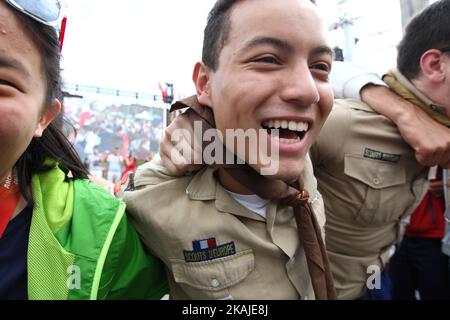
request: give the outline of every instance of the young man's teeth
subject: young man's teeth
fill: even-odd
[[[297,131],[301,132],[308,131],[309,127],[309,124],[305,122],[298,122],[297,125]]]
[[[290,121],[289,124],[289,130],[294,131],[298,130],[297,129],[297,123],[293,121]]]
[[[287,129],[292,131],[303,132],[307,132],[309,128],[309,124],[305,122],[300,122],[281,120],[283,121],[277,120],[271,120],[263,123],[264,126],[270,129]]]
[[[280,138],[279,136],[275,136],[272,138],[276,141],[278,141],[283,144],[294,144],[300,141],[301,140],[300,137],[298,137],[294,139],[290,139]]]
[[[281,121],[278,121],[278,120],[274,122],[274,128],[277,129],[281,128]]]

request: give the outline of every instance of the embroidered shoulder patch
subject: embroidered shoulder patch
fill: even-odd
[[[366,148],[364,152],[364,157],[367,158],[382,161],[394,163],[398,163],[401,159],[401,155],[392,154],[390,153],[386,153],[368,148]]]
[[[236,250],[234,242],[232,242],[222,245],[218,246],[215,238],[213,238],[191,242],[193,245],[193,251],[183,251],[184,255],[185,261],[189,263],[208,261],[234,255],[236,254]]]

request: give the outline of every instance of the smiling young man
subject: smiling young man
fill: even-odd
[[[269,144],[279,152],[276,172],[265,182],[278,181],[290,182],[301,179],[310,196],[310,205],[314,210],[318,224],[322,229],[324,225],[323,201],[317,191],[310,161],[307,154],[331,110],[333,99],[332,90],[328,79],[332,61],[332,52],[327,45],[319,17],[311,0],[219,0],[211,11],[205,33],[202,61],[195,65],[193,79],[197,90],[196,103],[211,109],[214,114],[213,122],[220,133],[224,136],[223,143],[230,146],[227,130],[259,133],[253,143],[246,143],[242,153],[234,146],[230,150],[260,174],[266,165],[260,158],[251,162],[251,154],[260,153],[262,145]],[[150,250],[163,260],[168,270],[172,299],[311,299],[315,297],[304,247],[300,242],[293,209],[279,202],[264,200],[252,192],[249,188],[223,168],[207,168],[194,175],[168,181],[150,164],[140,168],[134,181],[134,191],[125,192],[124,200],[144,242]],[[274,130],[278,129],[279,137]]]
[[[412,21],[400,46],[399,69],[386,78],[393,91],[384,88],[368,87],[361,93],[369,99],[370,107],[357,101],[338,100],[311,152],[320,191],[324,196],[327,217],[326,234],[327,249],[339,299],[389,299],[389,290],[383,285],[387,275],[383,270],[389,258],[391,246],[399,239],[399,224],[418,204],[427,188],[426,175],[428,165],[441,164],[448,167],[449,130],[433,120],[433,117],[443,124],[448,124],[449,61],[448,57],[450,0],[440,0],[429,7]],[[189,153],[177,154],[178,145],[174,147],[174,134],[180,127],[192,133],[192,120],[207,119],[209,109],[196,107],[177,117],[167,129],[161,144],[161,157],[170,174],[175,175],[198,170],[201,163],[193,163]],[[262,123],[263,127],[290,128],[291,123],[270,119]],[[302,137],[306,125],[298,122],[297,129]],[[188,141],[181,141],[182,149],[192,148]],[[285,138],[289,135],[295,138],[294,133],[282,132]],[[161,168],[161,177],[168,172]],[[180,156],[183,161],[172,161]],[[398,126],[391,121],[384,116],[391,118]],[[410,80],[401,74],[409,75]],[[193,154],[199,151],[194,147]]]
[[[319,17],[309,8],[304,8],[296,14],[287,15],[284,11],[289,5],[282,1],[278,4],[272,6],[274,11],[270,13],[264,5],[256,11],[251,3],[238,3],[236,13],[231,17],[232,25],[228,40],[215,60],[214,51],[205,48],[204,61],[195,65],[194,74],[198,100],[201,105],[210,106],[213,111],[216,128],[226,137],[226,130],[235,129],[251,130],[274,129],[276,123],[280,123],[279,139],[274,139],[264,130],[270,141],[279,152],[280,161],[279,170],[273,177],[287,181],[298,178],[303,168],[307,153],[331,109],[333,98],[328,80],[332,59],[332,52],[325,44],[325,40],[319,29],[307,33],[295,25],[300,25],[305,30],[312,30]],[[230,191],[239,191],[243,187],[225,174],[225,169],[219,169],[220,182]],[[255,149],[263,144],[259,140],[254,145],[248,145],[244,156],[247,163],[260,173],[261,163],[250,163],[249,156],[259,152]],[[273,16],[269,25],[262,28],[262,21],[269,16]],[[275,12],[286,20],[275,21]]]

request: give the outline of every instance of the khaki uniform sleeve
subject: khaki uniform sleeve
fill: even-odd
[[[318,138],[311,148],[310,154],[314,169],[318,167],[327,159],[334,159],[340,152],[349,134],[352,123],[351,114],[343,108],[341,100],[336,100],[333,109],[323,127]]]
[[[157,185],[161,183],[180,178],[176,176],[172,176],[169,172],[164,166],[161,160],[156,160],[156,159],[139,167],[138,168],[135,175],[134,182],[135,187],[143,186],[148,185]]]

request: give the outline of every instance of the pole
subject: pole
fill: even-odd
[[[342,27],[344,31],[345,41],[345,48],[344,53],[345,61],[350,63],[354,62],[355,39],[353,32],[353,22],[349,20],[345,19],[342,24]]]

